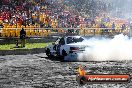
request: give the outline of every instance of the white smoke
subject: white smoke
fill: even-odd
[[[126,60],[132,60],[132,39],[129,39],[128,36],[125,36],[122,34],[118,35],[117,35],[112,39],[98,39],[94,38],[90,39],[87,41],[83,42],[83,44],[91,44],[91,47],[88,47],[86,48],[84,53],[80,54],[79,53],[79,57],[78,60],[81,61],[117,61],[121,60],[119,61]]]

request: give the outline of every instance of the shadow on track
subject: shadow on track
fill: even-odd
[[[64,58],[54,57],[48,57],[47,55],[43,56],[35,55],[40,58],[44,58],[48,60],[54,61],[65,62],[63,59]]]

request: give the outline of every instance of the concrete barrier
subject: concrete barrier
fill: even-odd
[[[32,49],[23,49],[9,50],[0,50],[0,56],[9,55],[23,55],[32,54],[45,53],[45,48],[36,48]]]
[[[58,38],[52,37],[32,37],[34,38],[31,37],[26,39],[26,43],[42,43],[53,42]],[[15,44],[16,42],[16,40],[21,40],[18,38],[0,38],[0,44]]]

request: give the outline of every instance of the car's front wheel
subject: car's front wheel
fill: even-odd
[[[65,50],[62,50],[62,60],[63,62],[66,55],[67,57],[67,54]]]
[[[51,57],[51,53],[49,47],[47,50],[46,48],[46,52],[45,50],[47,56],[50,57]]]

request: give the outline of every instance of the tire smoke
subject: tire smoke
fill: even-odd
[[[89,46],[89,44],[92,46],[85,48],[85,49],[84,53],[80,54],[79,55],[78,60],[81,61],[119,61],[128,60],[132,60],[132,39],[129,39],[128,36],[126,36],[122,34],[114,36],[114,38],[112,39],[104,39],[106,38],[102,39],[92,38],[87,41],[84,41],[83,44],[88,44]]]

